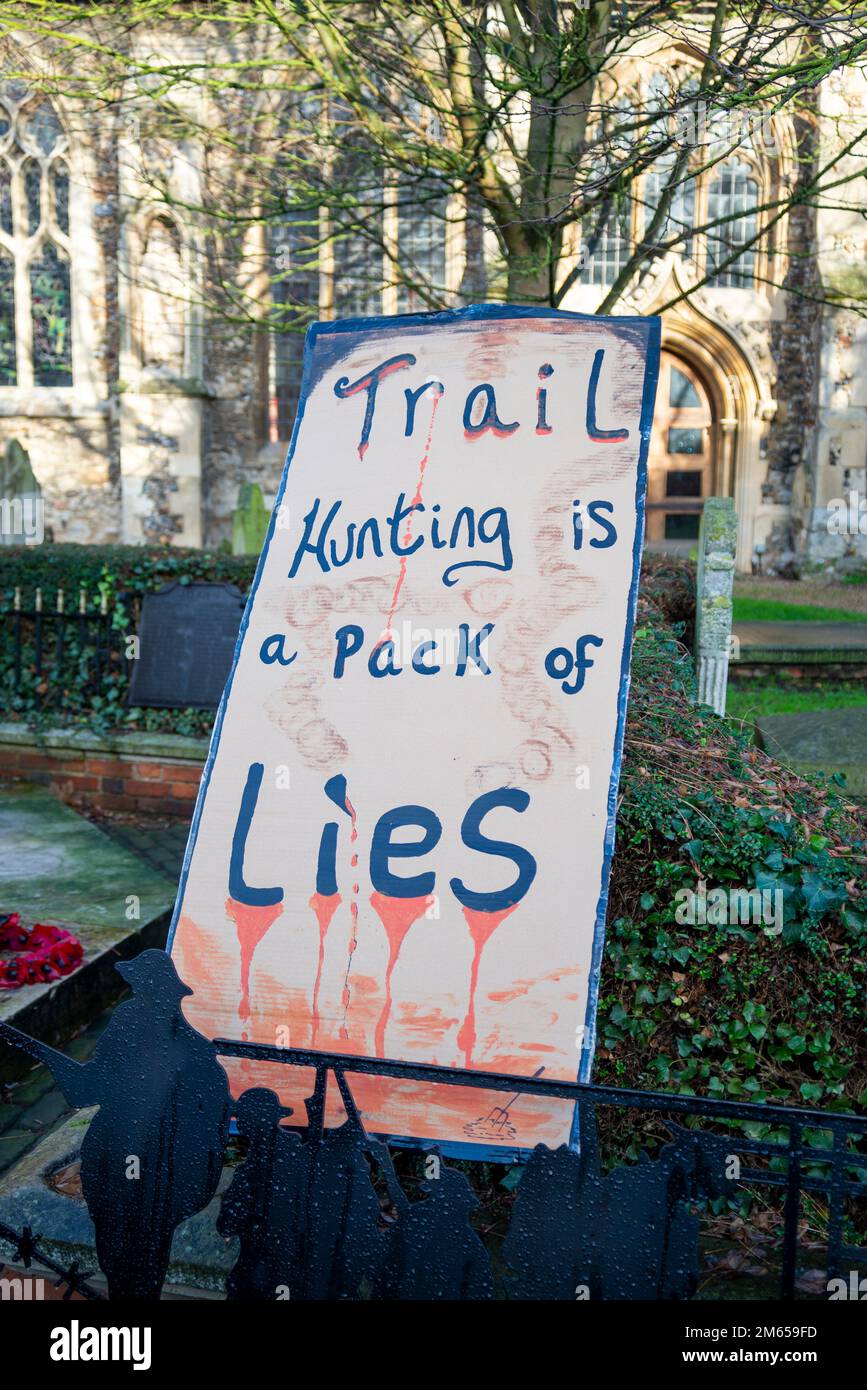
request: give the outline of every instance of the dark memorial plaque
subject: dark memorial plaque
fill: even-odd
[[[144,596],[140,624],[140,654],[134,665],[129,697],[130,706],[217,708],[230,671],[245,600],[240,590],[235,585],[198,583],[187,585],[172,583],[157,592]]]

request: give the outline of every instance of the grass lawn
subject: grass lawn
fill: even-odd
[[[867,690],[862,683],[828,685],[818,689],[801,689],[784,685],[730,683],[727,692],[726,714],[730,717],[751,722],[764,715],[846,708],[867,705]]]
[[[733,621],[803,621],[826,622],[867,622],[867,611],[862,613],[829,607],[823,607],[783,602],[777,600],[736,595],[733,600]]]

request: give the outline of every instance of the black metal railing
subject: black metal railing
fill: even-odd
[[[0,1022],[0,1041],[46,1063],[71,1106],[96,1106],[81,1145],[81,1187],[95,1231],[95,1253],[111,1298],[158,1299],[168,1274],[175,1230],[198,1213],[213,1211],[219,1235],[237,1241],[237,1255],[225,1283],[229,1300],[575,1300],[687,1300],[701,1286],[703,1242],[713,1213],[737,1214],[762,1197],[779,1227],[773,1255],[782,1299],[794,1298],[804,1241],[805,1196],[811,1196],[809,1263],[821,1262],[825,1280],[851,1284],[867,1261],[867,1118],[846,1113],[612,1087],[275,1046],[225,1038],[210,1041],[190,1027],[179,1006],[185,989],[166,953],[150,949],[118,968],[134,992],[116,1011],[84,1065]],[[497,1230],[477,1227],[472,1214],[491,1197],[490,1144],[483,1163],[446,1161],[433,1140],[392,1141],[367,1131],[352,1085],[363,1076],[505,1095],[466,1131],[508,1134],[509,1110],[525,1095],[568,1102],[577,1112],[579,1146],[538,1144],[511,1173],[513,1194],[500,1204]],[[260,1082],[231,1098],[223,1058],[313,1071],[312,1094],[302,1100],[307,1119],[284,1108],[276,1091]],[[40,1260],[39,1237],[8,1224],[0,1230],[0,1250],[11,1243],[14,1262],[28,1268]],[[77,1264],[64,1265],[55,1248],[52,1269],[76,1292],[94,1295]],[[326,1100],[334,1085],[346,1119],[326,1126]],[[130,1155],[135,1156],[138,1181],[130,1181]],[[515,1165],[513,1148],[501,1160]]]
[[[125,653],[127,632],[135,633],[142,596],[128,592],[110,600],[106,595],[94,596],[82,588],[77,591],[58,588],[48,595],[40,585],[32,589],[17,587],[0,604],[0,695],[7,707],[75,711],[87,706],[97,697],[123,703],[128,687],[132,663]]]
[[[802,1193],[824,1194],[828,1204],[825,1267],[829,1282],[851,1265],[867,1265],[867,1246],[855,1246],[844,1239],[846,1202],[858,1202],[867,1228],[867,1117],[779,1105],[733,1101],[597,1085],[526,1078],[433,1065],[276,1047],[222,1038],[215,1040],[217,1054],[315,1069],[316,1081],[310,1124],[320,1124],[328,1072],[332,1073],[344,1099],[352,1104],[346,1076],[369,1075],[574,1101],[579,1111],[584,1184],[591,1194],[606,1182],[599,1151],[599,1111],[638,1111],[658,1117],[665,1125],[673,1120],[685,1121],[698,1176],[691,1197],[733,1196],[739,1191],[771,1187],[783,1196],[783,1234],[780,1271],[780,1297],[794,1298],[798,1264]],[[745,1132],[745,1125],[786,1129],[786,1140],[752,1138]],[[624,1207],[620,1213],[624,1243],[640,1235],[630,1229],[635,1214]],[[694,1127],[700,1119],[716,1125],[715,1131]],[[573,1297],[567,1275],[561,1296]],[[744,1165],[747,1154],[764,1162]],[[664,1222],[672,1213],[659,1209],[658,1218]]]

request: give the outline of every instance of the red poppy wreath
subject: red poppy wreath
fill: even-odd
[[[83,961],[83,949],[80,942],[70,933],[58,927],[36,923],[30,928],[22,927],[18,912],[0,916],[0,951],[13,953],[9,959],[0,955],[0,989],[12,989],[31,984],[43,983],[57,979],[74,971]]]

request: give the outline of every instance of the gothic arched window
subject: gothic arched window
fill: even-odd
[[[586,285],[607,286],[614,282],[628,261],[631,253],[632,200],[628,195],[607,199],[583,218],[581,227],[582,255],[579,282]],[[631,150],[631,127],[634,116],[634,107],[630,98],[620,98],[602,109],[592,132],[591,144],[594,154],[590,167],[591,180],[596,183],[614,175]]]
[[[718,226],[709,226],[707,234],[707,271],[712,273],[710,284],[722,287],[751,287],[755,276],[758,217],[759,186],[751,166],[741,161],[733,160],[722,167],[708,187],[708,223],[720,222]],[[736,258],[725,264],[734,253]],[[736,255],[741,247],[746,248]]]
[[[694,178],[684,177],[674,187],[666,218],[657,232],[657,243],[663,244],[674,238],[681,238],[676,242],[675,249],[682,257],[690,258],[692,254],[692,233],[695,220],[696,188]],[[644,211],[644,231],[646,235],[656,211],[674,176],[676,157],[669,155],[657,161],[645,174],[643,191]]]
[[[630,251],[629,223],[630,217],[630,206],[627,201],[619,214],[611,214],[602,227],[593,227],[591,218],[586,219],[582,225],[584,259],[580,275],[580,282],[587,285],[607,286],[613,283],[629,259]]]
[[[67,142],[60,119],[48,99],[31,96],[24,82],[13,80],[0,85],[0,386],[72,386],[70,241],[69,236],[69,170],[66,160]]]

